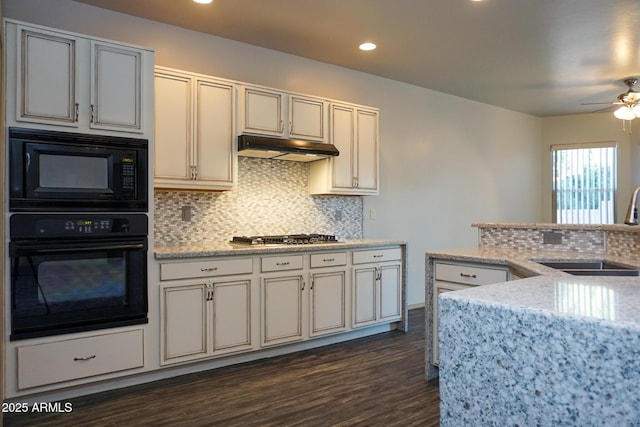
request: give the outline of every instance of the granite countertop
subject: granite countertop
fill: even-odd
[[[470,224],[472,227],[479,228],[491,228],[514,229],[554,230],[591,230],[616,231],[640,233],[640,226],[631,226],[624,224],[567,224],[545,223],[508,223],[504,222],[496,223],[489,222],[485,223],[479,222]]]
[[[331,243],[321,243],[301,245],[289,245],[285,244],[267,245],[258,245],[254,246],[237,244],[232,244],[229,242],[211,242],[175,245],[157,246],[154,249],[155,258],[161,260],[185,258],[208,257],[242,255],[251,255],[285,253],[302,252],[310,252],[332,250],[339,250],[401,245],[406,245],[406,241],[396,240],[374,239],[354,239]]]
[[[640,421],[640,396],[637,392],[640,374],[640,277],[610,277],[574,276],[542,266],[530,260],[603,259],[639,266],[640,261],[599,255],[554,253],[547,254],[500,250],[479,250],[449,251],[432,254],[438,259],[484,262],[529,268],[541,275],[519,280],[474,287],[440,295],[440,368],[441,424],[446,427],[467,424],[498,425],[638,425]]]
[[[640,269],[640,260],[631,258],[612,256],[602,254],[578,252],[540,251],[521,250],[505,248],[481,247],[432,251],[425,252],[428,257],[445,260],[465,262],[488,263],[496,265],[505,265],[529,276],[549,276],[576,277],[556,269],[539,264],[538,261],[570,261],[574,260],[597,261],[604,260],[622,265],[627,267]]]

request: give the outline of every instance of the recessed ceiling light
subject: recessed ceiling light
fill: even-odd
[[[360,44],[359,48],[362,50],[366,51],[370,51],[376,49],[377,45],[371,42],[366,42],[361,44]]]
[[[195,2],[201,4],[207,4],[212,3],[213,0],[192,0]]]

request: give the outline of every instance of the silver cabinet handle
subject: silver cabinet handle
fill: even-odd
[[[477,276],[476,274],[472,274],[462,273],[461,271],[460,275],[461,277],[468,278],[477,278]]]
[[[276,265],[279,266],[285,266],[290,264],[290,262],[286,261],[288,262],[277,262]]]
[[[93,103],[90,107],[90,121],[91,123],[95,123],[94,120],[95,115],[94,114],[94,106]]]
[[[207,301],[211,301],[213,300],[214,292],[214,288],[213,284],[209,283],[206,283],[205,288],[206,286],[206,296],[205,300]]]
[[[96,358],[96,356],[94,353],[93,355],[87,356],[78,357],[74,357],[73,361],[86,361],[91,360]]]
[[[206,272],[217,271],[218,268],[216,267],[212,267],[204,268],[205,267],[201,268],[201,269],[202,272]]]
[[[335,258],[327,258],[322,260],[324,261],[322,262],[331,262],[335,261]]]
[[[378,255],[373,255],[373,258],[382,258],[385,256],[382,254]]]
[[[77,122],[78,122],[79,116],[79,103],[75,103],[75,116],[74,121]]]

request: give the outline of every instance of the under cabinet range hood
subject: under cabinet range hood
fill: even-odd
[[[251,135],[240,135],[238,138],[238,155],[240,156],[303,162],[310,162],[326,158],[332,156],[338,156],[339,152],[335,146],[331,144],[290,139]]]

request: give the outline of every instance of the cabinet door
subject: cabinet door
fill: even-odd
[[[162,323],[162,333],[163,345],[162,362],[166,363],[203,357],[207,355],[207,289],[205,284],[194,284],[168,287],[162,288],[162,303],[161,307]]]
[[[432,341],[433,356],[432,360],[434,365],[439,365],[439,354],[438,315],[438,295],[447,292],[469,288],[472,286],[445,282],[435,281],[433,300],[433,343]]]
[[[81,39],[58,33],[41,30],[34,30],[18,26],[17,43],[17,75],[16,120],[67,126],[78,127],[78,111],[79,107],[77,49]]]
[[[357,124],[357,130],[356,181],[356,185],[359,191],[363,192],[378,192],[378,114],[374,111],[358,110],[356,118]]]
[[[327,122],[326,115],[326,104],[324,100],[293,95],[292,94],[289,98],[289,136],[293,138],[297,138],[322,142],[326,141],[326,126]]]
[[[251,322],[251,280],[240,280],[227,282],[213,283],[213,352],[218,353],[250,349],[252,345]]]
[[[265,346],[303,340],[302,314],[302,294],[304,290],[305,283],[302,276],[294,276],[263,278],[262,289],[262,345]]]
[[[341,155],[328,159],[333,163],[332,172],[332,187],[335,189],[352,189],[355,185],[356,172],[354,169],[354,155],[355,131],[354,127],[355,119],[355,110],[351,107],[339,105],[331,105],[331,141],[339,151]]]
[[[398,263],[393,265],[383,265],[378,268],[378,273],[380,289],[379,310],[379,320],[388,320],[394,318],[399,319],[401,316],[401,304],[402,300],[401,289],[401,268]]]
[[[141,51],[117,45],[91,41],[91,98],[90,102],[91,116],[89,125],[91,128],[142,133],[141,117],[142,99],[141,83],[142,55]]]
[[[189,76],[160,72],[156,72],[155,77],[155,178],[154,182],[156,186],[162,187],[191,180],[191,163],[192,99],[191,91],[192,80]]]
[[[196,179],[200,184],[205,184],[232,187],[234,180],[234,161],[235,157],[233,125],[234,121],[233,113],[235,108],[234,101],[234,85],[219,83],[214,81],[198,80],[196,86],[195,156],[195,162],[197,174]]]
[[[310,285],[310,312],[311,327],[310,332],[312,336],[316,336],[335,332],[344,331],[346,328],[346,270],[317,273],[312,273]]]
[[[283,97],[283,93],[270,91],[263,89],[243,87],[241,118],[241,132],[264,134],[280,136],[284,135]]]
[[[358,268],[354,270],[353,291],[353,327],[361,326],[375,322],[377,317],[376,310],[376,286],[377,270],[375,266]]]

